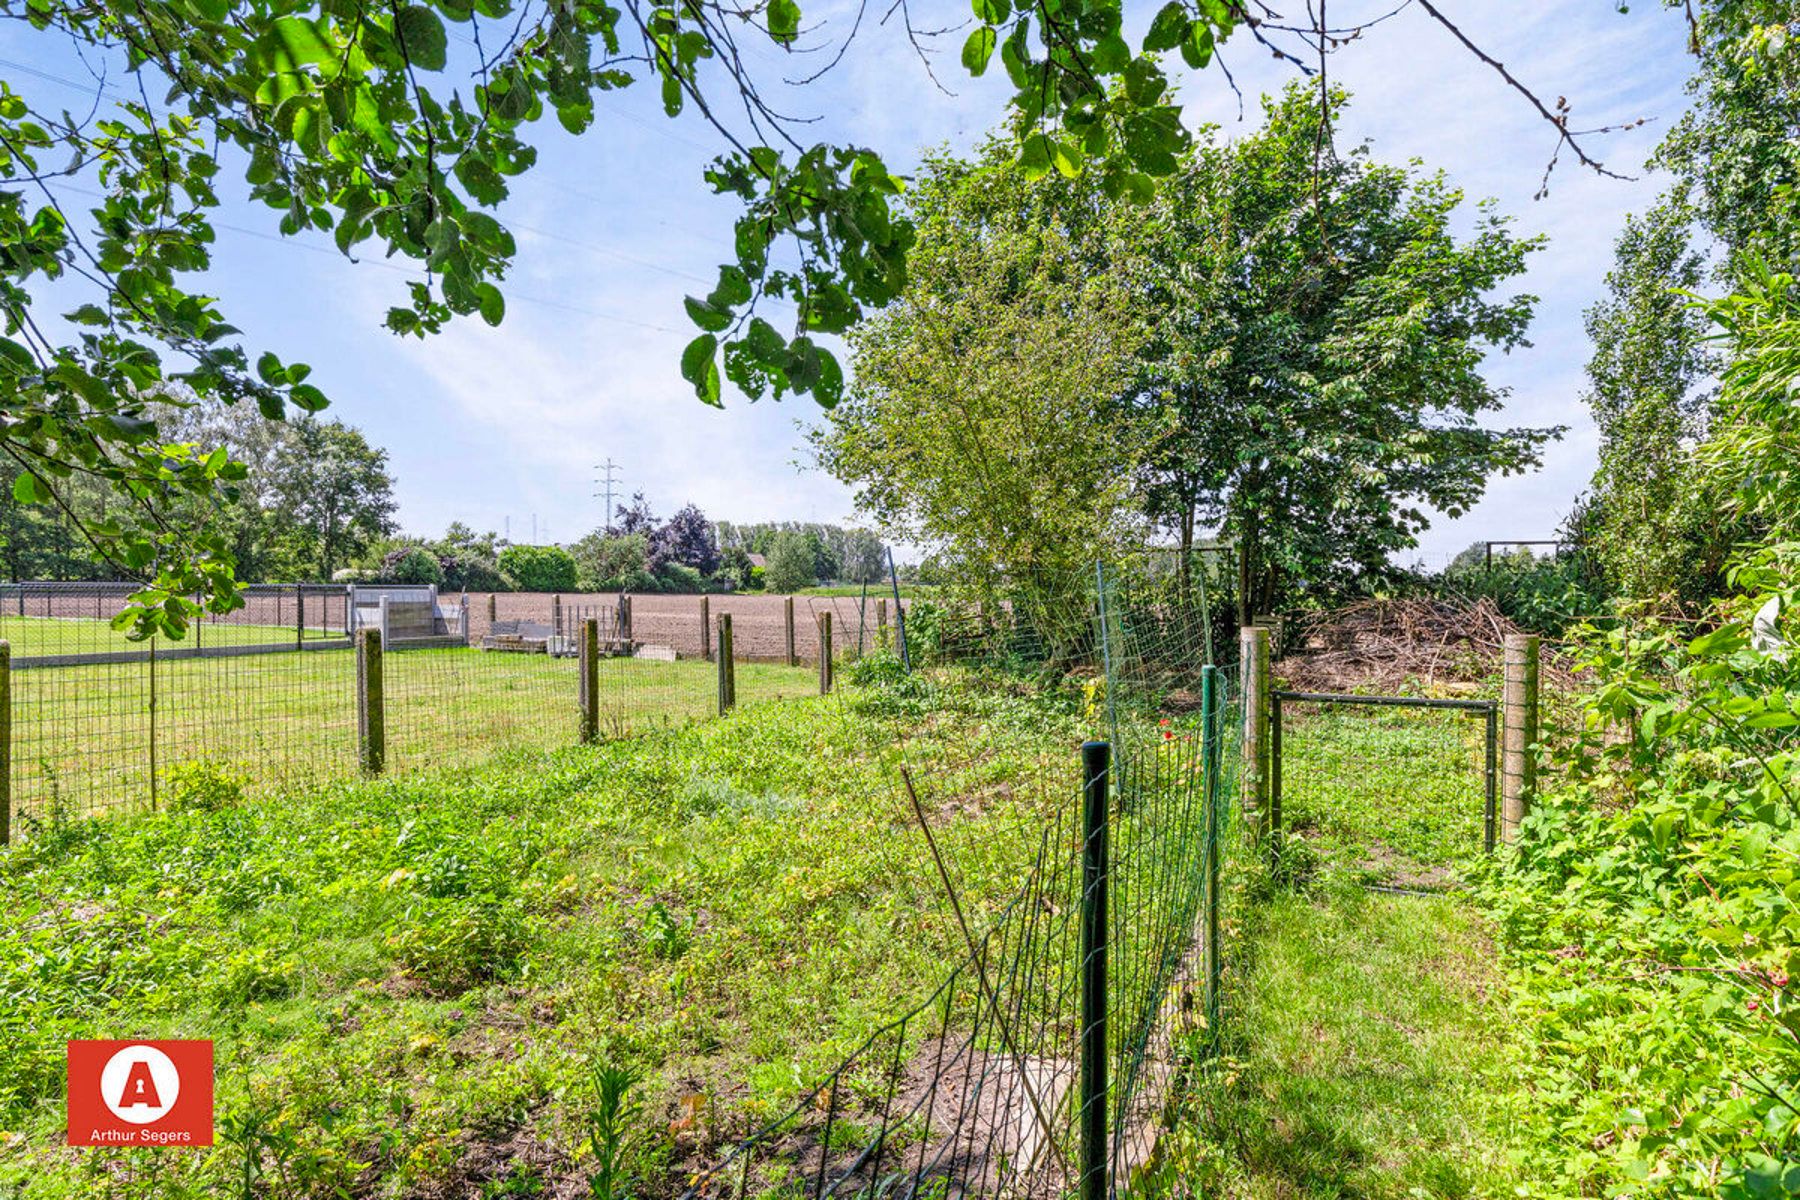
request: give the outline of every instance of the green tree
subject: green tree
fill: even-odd
[[[1727,273],[1745,259],[1759,259],[1776,271],[1800,269],[1800,204],[1795,203],[1800,174],[1800,31],[1793,28],[1794,10],[1790,0],[1704,0],[1693,7],[1693,46],[1698,64],[1688,88],[1695,101],[1660,146],[1651,164],[1671,171],[1692,196],[1700,225],[1718,241]]]
[[[1692,246],[1693,214],[1678,198],[1669,198],[1642,217],[1629,218],[1618,240],[1604,298],[1587,311],[1586,327],[1595,349],[1588,366],[1589,386],[1586,397],[1600,435],[1599,461],[1594,480],[1588,545],[1615,590],[1636,598],[1692,605],[1714,594],[1732,544],[1741,529],[1726,511],[1720,489],[1707,476],[1695,451],[1711,430],[1713,393],[1704,386],[1718,365],[1707,349],[1708,322],[1686,293],[1701,286],[1706,262]]]
[[[570,551],[576,561],[581,586],[594,590],[610,590],[626,588],[644,591],[644,583],[648,578],[648,535],[642,533],[608,536],[602,528],[577,541]]]
[[[1025,201],[1036,187],[1008,165],[1008,153],[996,142],[980,164],[931,157],[908,195],[907,212],[919,229],[903,297],[851,333],[855,384],[813,439],[820,462],[856,491],[857,505],[885,529],[914,542],[940,544],[964,582],[981,593],[1055,607],[1070,587],[1086,583],[1095,551],[1116,542],[1132,521],[1131,492],[1143,441],[1121,401],[1143,335],[1134,290],[1122,272],[1095,271],[1067,231],[1039,220]]]
[[[1185,549],[1208,524],[1238,539],[1244,548],[1241,590],[1253,612],[1269,611],[1302,587],[1336,587],[1355,573],[1384,569],[1392,553],[1414,547],[1432,508],[1456,517],[1480,496],[1490,476],[1532,468],[1555,429],[1491,429],[1481,423],[1505,398],[1480,372],[1487,349],[1521,346],[1535,298],[1497,294],[1541,242],[1515,237],[1489,201],[1462,217],[1463,195],[1438,174],[1376,162],[1367,143],[1337,152],[1320,122],[1336,121],[1349,98],[1333,91],[1323,113],[1317,90],[1296,85],[1264,103],[1265,123],[1255,134],[1226,141],[1208,129],[1145,218],[1124,209],[1108,215],[1114,257],[1142,264],[1155,318],[1141,361],[1136,396],[1159,435],[1147,466],[1144,503],[1155,521],[1176,530]],[[1463,221],[1472,232],[1462,239],[1451,231]]]
[[[394,550],[385,557],[381,573],[384,582],[418,585],[441,585],[444,581],[444,571],[437,556],[421,545],[413,545]]]
[[[569,552],[555,546],[511,545],[505,548],[499,556],[499,566],[504,575],[513,581],[518,590],[532,592],[571,592],[577,588],[578,572],[576,561]]]
[[[314,578],[329,580],[340,567],[363,553],[373,542],[395,532],[393,481],[387,470],[387,451],[372,447],[359,431],[338,421],[314,419],[293,422],[291,439],[283,443],[273,467],[276,498],[305,536],[305,564]]]
[[[792,593],[816,583],[814,549],[804,533],[794,530],[782,530],[774,535],[770,543],[764,573],[764,586],[771,592]]]

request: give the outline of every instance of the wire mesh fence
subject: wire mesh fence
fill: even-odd
[[[1408,891],[1440,891],[1458,886],[1471,862],[1494,847],[1497,821],[1497,705],[1481,699],[1445,700],[1274,691],[1271,697],[1271,808],[1281,854],[1290,873],[1330,872],[1374,888]]]
[[[574,744],[582,734],[576,633],[590,619],[602,632],[596,674],[597,736],[619,736],[718,714],[717,658],[641,657],[645,648],[630,632],[630,603],[566,607],[554,597],[555,623],[507,636],[465,640],[467,606],[426,593],[321,585],[250,585],[240,609],[195,620],[182,640],[134,641],[113,623],[135,588],[129,583],[33,583],[0,585],[0,639],[10,647],[11,718],[8,808],[22,837],[49,823],[123,807],[154,808],[182,800],[192,785],[212,777],[252,791],[351,778],[367,768],[362,749],[355,636],[370,628],[385,630],[382,709],[385,769],[406,771],[472,764],[505,749],[542,750]],[[789,667],[785,655],[771,661],[736,661],[735,703],[751,704],[818,693],[817,673],[805,663]]]
[[[1170,1094],[1218,1025],[1224,859],[1233,839],[1236,676],[1211,664],[1213,610],[1195,575],[1163,555],[1130,561],[1035,573],[977,601],[946,597],[908,617],[917,670],[900,690],[928,711],[957,713],[953,731],[931,724],[897,748],[896,795],[915,820],[911,843],[938,874],[945,919],[957,933],[948,971],[929,994],[902,999],[893,1015],[781,1115],[751,1130],[691,1173],[687,1196],[1045,1196],[1119,1191],[1148,1159]],[[974,904],[976,865],[945,844],[958,823],[994,804],[1001,775],[1035,780],[1043,792],[1010,832],[989,826],[989,837],[1026,847],[1021,881],[996,908]],[[1064,695],[1076,737],[1024,771],[999,769],[1018,748],[1005,743],[1003,707],[1016,696]]]

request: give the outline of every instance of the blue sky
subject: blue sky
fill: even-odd
[[[534,515],[541,540],[572,540],[600,522],[595,465],[611,455],[627,491],[643,489],[661,514],[691,500],[716,519],[845,521],[853,516],[849,491],[808,465],[803,428],[818,417],[810,401],[757,402],[729,395],[724,413],[701,407],[676,371],[679,349],[693,333],[680,309],[683,293],[705,291],[730,251],[732,205],[709,195],[700,174],[720,142],[696,117],[663,118],[653,90],[640,87],[602,98],[594,128],[574,139],[549,120],[537,126],[541,160],[500,212],[520,243],[504,326],[493,330],[470,320],[426,341],[397,339],[380,328],[382,312],[403,295],[408,274],[376,258],[350,263],[324,242],[278,238],[272,212],[236,205],[223,215],[212,288],[252,344],[310,364],[338,415],[390,450],[406,530],[433,534],[453,520],[530,539]],[[1685,29],[1680,17],[1649,1],[1622,15],[1612,0],[1445,0],[1440,7],[1545,98],[1568,97],[1578,126],[1651,118],[1642,129],[1593,141],[1610,165],[1642,177],[1630,183],[1597,177],[1564,157],[1545,200],[1533,200],[1555,135],[1517,95],[1414,7],[1334,56],[1332,72],[1355,96],[1339,139],[1372,139],[1377,157],[1443,168],[1473,199],[1492,195],[1523,231],[1551,238],[1517,288],[1541,296],[1530,347],[1489,361],[1489,377],[1513,393],[1497,423],[1572,426],[1537,474],[1497,482],[1474,511],[1425,535],[1423,557],[1436,561],[1476,539],[1549,537],[1592,471],[1596,439],[1580,398],[1588,348],[1580,314],[1600,293],[1614,235],[1626,213],[1645,209],[1661,187],[1640,165],[1684,105]],[[836,69],[806,90],[773,88],[778,107],[816,119],[799,137],[848,139],[877,149],[904,170],[929,146],[968,147],[1001,118],[1006,89],[1001,73],[970,81],[955,61],[962,33],[947,35],[934,65],[953,96],[938,89],[897,29],[878,27],[873,6],[851,51]],[[1182,79],[1191,119],[1248,131],[1258,116],[1257,94],[1279,88],[1294,73],[1240,34],[1223,51],[1244,95],[1244,113],[1217,68]],[[15,26],[0,34],[0,58],[79,78],[81,66]],[[822,55],[789,55],[764,44],[749,55],[766,80],[812,73]],[[855,3],[804,4],[812,46],[850,28]],[[74,89],[0,66],[34,102],[73,106]],[[1339,0],[1329,10],[1334,25],[1393,6]],[[963,20],[964,4],[945,0],[943,24]],[[1133,2],[1127,12],[1141,26],[1157,6]]]

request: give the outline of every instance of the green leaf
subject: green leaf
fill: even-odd
[[[707,332],[692,340],[681,354],[681,375],[694,385],[697,395],[703,402],[716,407],[722,407],[720,396],[721,384],[716,358],[717,340],[713,334]]]
[[[1043,178],[1049,174],[1052,161],[1052,143],[1046,135],[1040,132],[1036,132],[1027,136],[1022,145],[1019,160],[1019,165],[1028,179],[1035,181]]]
[[[276,19],[270,28],[269,35],[292,62],[298,65],[335,66],[338,56],[338,50],[322,31],[323,22],[316,23],[298,16],[284,16]]]
[[[1127,96],[1132,103],[1140,107],[1147,107],[1156,103],[1166,89],[1167,83],[1162,71],[1152,59],[1140,57],[1133,60],[1124,70],[1124,83]]]
[[[1009,17],[1011,12],[1010,0],[972,0],[972,7],[974,14],[979,20],[988,25],[999,25]]]
[[[398,12],[394,23],[395,35],[408,61],[415,67],[433,71],[442,70],[447,63],[447,35],[441,20],[431,9],[421,5],[409,5]]]
[[[768,27],[771,37],[780,44],[789,45],[797,38],[801,19],[801,11],[795,0],[770,0],[766,15]]]
[[[18,503],[25,504],[42,503],[50,498],[47,490],[43,490],[36,476],[28,472],[22,472],[15,478],[12,490],[13,496]]]
[[[1143,49],[1148,52],[1156,52],[1177,48],[1188,36],[1192,18],[1186,6],[1178,0],[1170,0],[1154,17],[1143,41]]]
[[[701,329],[714,333],[722,332],[732,324],[732,314],[727,310],[715,306],[709,301],[688,296],[683,299],[689,318]]]
[[[476,287],[480,314],[484,321],[491,326],[499,326],[503,320],[505,309],[505,302],[502,294],[494,284],[484,281]]]
[[[259,378],[265,383],[272,386],[278,386],[286,382],[286,376],[279,359],[273,352],[265,352],[259,356],[256,366]]]
[[[707,299],[707,303],[713,307],[727,310],[746,303],[752,298],[752,289],[747,274],[738,266],[727,264],[719,268],[719,283]]]
[[[980,76],[985,73],[997,44],[997,32],[990,26],[982,25],[973,30],[963,46],[961,55],[962,63],[972,76]]]
[[[1197,70],[1205,68],[1211,60],[1215,46],[1213,28],[1199,21],[1193,23],[1189,37],[1181,43],[1180,51],[1184,60],[1190,67]]]
[[[818,377],[812,388],[812,395],[819,405],[828,409],[834,408],[842,398],[843,376],[841,367],[833,354],[822,348],[818,352]]]

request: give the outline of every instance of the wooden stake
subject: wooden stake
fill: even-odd
[[[1504,645],[1504,683],[1502,704],[1501,839],[1509,844],[1515,840],[1519,824],[1529,810],[1535,788],[1535,755],[1532,748],[1538,739],[1540,640],[1535,634],[1514,634],[1506,637]]]
[[[1240,629],[1240,655],[1243,713],[1241,785],[1242,810],[1252,840],[1259,843],[1273,829],[1280,816],[1269,811],[1270,755],[1269,721],[1270,715],[1270,632],[1266,627],[1250,626]]]
[[[797,652],[794,597],[790,595],[785,600],[785,622],[787,663],[791,667],[799,665]]]
[[[381,633],[378,628],[366,627],[358,631],[357,650],[357,693],[360,767],[366,775],[380,775],[385,764],[385,736],[382,645]]]
[[[599,634],[597,617],[581,620],[580,627],[578,699],[580,710],[579,739],[582,744],[591,744],[599,739],[598,689]]]

